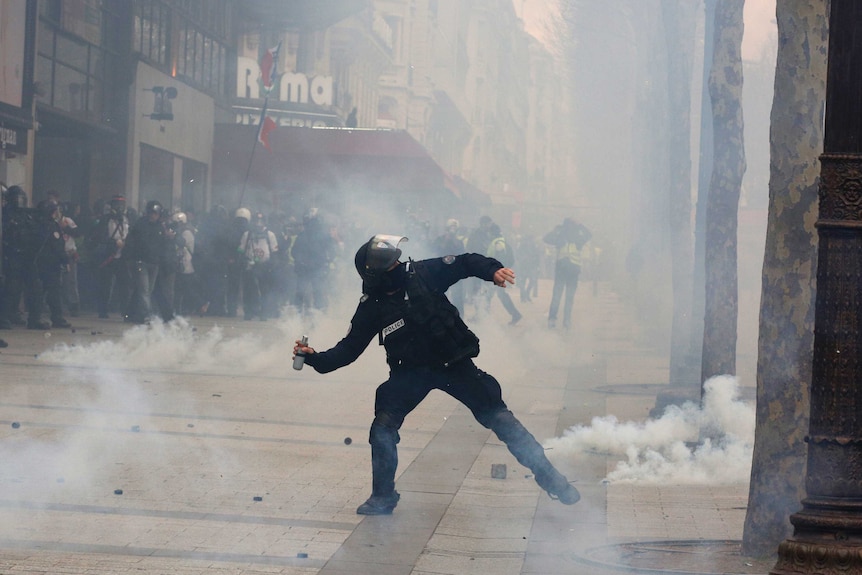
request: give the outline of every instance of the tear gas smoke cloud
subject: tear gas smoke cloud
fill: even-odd
[[[190,457],[198,461],[200,470],[220,472],[249,465],[230,449],[212,451],[214,443],[189,443],[195,440],[173,434],[170,441],[156,432],[170,429],[171,416],[192,419],[206,409],[199,402],[210,396],[209,389],[184,389],[183,374],[212,374],[237,376],[231,385],[243,385],[242,376],[283,377],[285,386],[320,379],[322,383],[346,378],[368,381],[367,397],[357,398],[357,409],[367,411],[370,423],[375,387],[386,378],[387,370],[383,352],[374,339],[355,365],[325,377],[306,371],[299,373],[291,369],[292,342],[305,333],[319,350],[332,346],[346,334],[350,319],[360,296],[360,282],[352,266],[353,245],[344,247],[350,257],[335,275],[338,292],[332,294],[329,311],[301,313],[286,307],[280,319],[268,322],[265,330],[241,330],[217,325],[207,329],[196,328],[185,318],[125,329],[119,337],[76,346],[62,343],[40,354],[37,361],[63,368],[56,380],[77,389],[76,405],[57,407],[64,420],[53,430],[19,435],[0,446],[4,467],[0,481],[15,488],[7,491],[7,497],[42,501],[92,493],[93,488],[110,494],[118,465],[137,470],[142,484],[157,480],[150,470],[187,469]],[[492,311],[470,322],[482,339],[483,352],[479,362],[495,374],[505,369],[504,387],[518,383],[528,367],[519,352],[518,335],[499,328],[507,319],[497,303],[492,302]],[[418,241],[403,244],[405,258],[424,248]],[[31,397],[27,403],[43,403],[51,411],[52,401]],[[214,380],[210,385],[215,392],[223,380]],[[157,491],[171,487],[167,484],[150,486]],[[57,492],[57,478],[63,478],[63,489]],[[454,408],[455,401],[444,397],[444,403]],[[167,395],[158,391],[165,387],[171,387]],[[170,481],[183,482],[178,474]],[[549,337],[546,345],[555,350]]]
[[[705,382],[705,394],[702,408],[689,402],[681,406],[669,406],[661,417],[643,422],[620,422],[612,415],[593,418],[590,426],[576,426],[569,429],[562,436],[546,441],[546,447],[552,449],[554,458],[574,457],[585,452],[596,452],[623,458],[607,476],[605,481],[621,483],[660,484],[722,484],[747,483],[750,475],[755,419],[754,407],[739,400],[738,381],[732,376],[717,376]]]
[[[22,430],[0,444],[2,499],[38,506],[43,503],[88,500],[124,487],[126,492],[161,493],[165,497],[188,488],[190,468],[208,477],[233,476],[256,468],[258,456],[226,443],[199,440],[196,436],[207,424],[187,425],[198,418],[241,417],[229,404],[207,403],[227,383],[239,393],[263,392],[255,418],[277,422],[290,416],[292,405],[269,405],[268,390],[276,397],[285,397],[285,386],[304,385],[313,374],[295,372],[290,368],[293,342],[303,332],[319,338],[320,345],[335,343],[347,330],[347,315],[340,308],[355,305],[359,295],[355,286],[349,302],[334,302],[332,314],[313,312],[303,315],[286,309],[285,319],[269,322],[266,330],[238,330],[217,326],[206,330],[196,329],[184,318],[125,329],[118,338],[81,345],[60,344],[38,356],[39,363],[60,367],[59,372],[48,372],[44,385],[30,387],[20,399],[6,398],[21,411]],[[351,370],[353,376],[381,382],[386,367],[374,349]],[[372,387],[367,401],[356,402],[371,415]],[[52,399],[56,385],[63,385],[62,402]],[[34,425],[28,425],[27,410],[38,409]],[[202,373],[233,377],[208,379]],[[219,489],[221,484],[215,478],[211,489]],[[120,476],[125,478],[124,486],[117,484]],[[263,378],[246,380],[244,376],[258,376]]]

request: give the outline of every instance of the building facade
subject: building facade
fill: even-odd
[[[563,186],[555,180],[569,164],[559,129],[564,112],[553,58],[525,33],[510,0],[344,0],[322,4],[268,0],[6,0],[0,7],[0,26],[7,22],[15,33],[2,35],[5,68],[17,71],[0,86],[0,181],[23,186],[35,203],[50,191],[88,207],[117,193],[126,195],[129,205],[139,209],[152,198],[171,208],[201,212],[218,202],[230,208],[242,201],[257,202],[260,209],[315,205],[328,190],[314,189],[312,180],[281,176],[263,184],[251,181],[252,165],[262,153],[254,137],[264,109],[294,147],[303,141],[302,129],[369,130],[406,134],[419,145],[392,145],[404,136],[363,138],[390,150],[392,162],[409,153],[426,174],[410,193],[399,191],[393,175],[389,192],[401,209],[429,220],[431,215],[418,197],[434,188],[426,204],[442,201],[450,205],[435,210],[434,219],[453,215],[468,218],[490,210],[502,225],[518,228],[524,220],[541,219],[541,207]],[[250,159],[230,164],[232,173],[225,175],[224,138],[238,137],[230,128],[246,127]],[[325,139],[327,154],[355,170],[374,163],[344,160],[352,151],[346,135]],[[260,64],[263,55],[278,47],[275,84],[270,92],[262,90]],[[361,192],[339,175],[342,194]],[[373,188],[373,173],[362,184]]]

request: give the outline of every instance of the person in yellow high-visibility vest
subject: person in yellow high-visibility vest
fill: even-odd
[[[555,272],[553,290],[548,319],[549,328],[556,327],[557,316],[561,299],[565,290],[565,299],[562,324],[565,329],[570,328],[574,296],[577,286],[582,263],[581,251],[584,246],[591,238],[591,232],[583,225],[570,218],[565,218],[562,224],[557,226],[544,237],[544,242],[556,248]]]
[[[503,235],[499,226],[495,223],[490,226],[490,232],[491,239],[484,255],[494,258],[503,263],[503,265],[510,267],[514,265],[514,254],[512,249]],[[496,293],[505,309],[511,316],[510,325],[515,325],[521,320],[522,315],[516,307],[508,293],[500,290],[486,292],[486,306],[490,308],[490,300]]]

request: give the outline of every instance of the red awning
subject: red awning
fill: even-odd
[[[255,146],[257,126],[226,124],[216,126],[216,142],[213,157],[213,189],[216,200],[238,196],[244,185],[250,197],[270,196],[279,205],[294,201],[337,209],[369,196],[382,197],[413,213],[429,214],[440,211],[442,218],[458,199],[447,186],[447,174],[428,154],[424,148],[405,131],[328,128],[279,127],[268,135],[272,153],[259,144]],[[253,146],[254,154],[249,166]]]

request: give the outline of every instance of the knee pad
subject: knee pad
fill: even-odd
[[[400,441],[400,436],[398,432],[398,426],[393,425],[393,418],[384,412],[380,412],[375,418],[371,426],[369,434],[369,443],[381,445],[388,444],[398,444]]]
[[[395,429],[398,430],[403,422],[403,418],[400,418],[386,411],[377,411],[372,425],[378,425]]]

